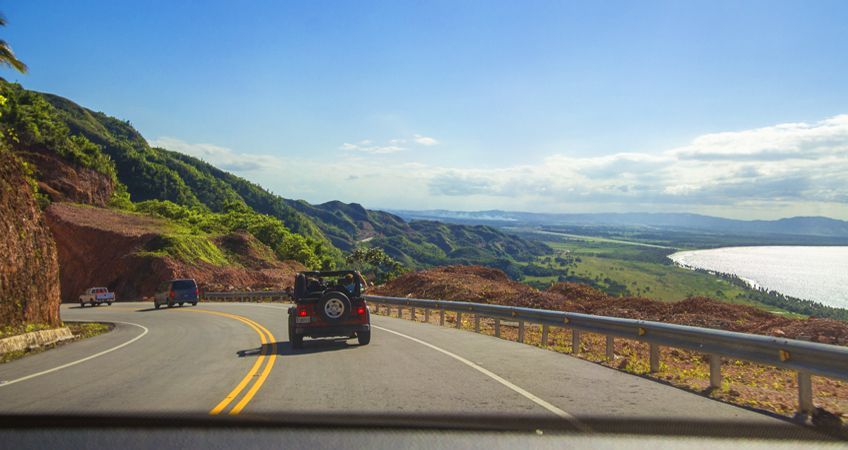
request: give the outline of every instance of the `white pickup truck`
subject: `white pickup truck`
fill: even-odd
[[[86,303],[92,306],[96,306],[105,303],[110,306],[115,301],[115,297],[114,293],[109,292],[107,288],[103,287],[94,287],[86,290],[83,294],[79,296],[80,307],[85,307]]]

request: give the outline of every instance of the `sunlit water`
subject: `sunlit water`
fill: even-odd
[[[735,247],[679,252],[673,254],[669,257],[680,265],[736,275],[754,285],[794,297],[816,301],[829,306],[848,308],[848,247],[768,246],[770,247]]]

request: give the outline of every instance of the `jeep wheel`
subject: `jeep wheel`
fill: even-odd
[[[181,308],[184,304],[184,302],[180,302],[179,305]]]
[[[351,310],[351,304],[349,299],[344,293],[337,291],[332,291],[324,293],[317,305],[319,313],[323,318],[329,322],[336,322],[342,320]]]
[[[197,302],[192,302],[192,306],[196,306],[197,304]]]
[[[85,303],[81,301],[80,303],[80,307],[83,308],[85,307]]]
[[[361,345],[368,345],[370,342],[371,335],[370,330],[369,331],[365,331],[357,332],[357,336],[358,342]]]
[[[158,310],[160,308],[160,304],[158,302],[154,302],[154,308]]]

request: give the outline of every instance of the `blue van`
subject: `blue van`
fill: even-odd
[[[154,305],[157,310],[162,305],[166,305],[170,307],[177,305],[182,306],[186,303],[190,303],[194,306],[197,305],[199,298],[199,289],[194,279],[177,279],[166,282],[163,282],[159,287],[154,297]]]

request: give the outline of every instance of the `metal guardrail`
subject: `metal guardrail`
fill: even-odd
[[[239,301],[260,301],[264,299],[272,300],[277,299],[281,300],[290,298],[290,293],[287,291],[231,291],[227,292],[203,292],[201,295],[201,299],[215,300],[218,299],[225,299]]]
[[[373,296],[365,296],[376,307],[385,306],[388,314],[396,306],[401,317],[403,308],[410,308],[413,319],[417,309],[422,309],[428,322],[431,310],[439,310],[440,324],[444,325],[446,310],[457,313],[456,328],[461,327],[461,314],[474,314],[475,331],[480,331],[480,317],[493,318],[495,335],[499,337],[501,320],[518,323],[518,340],[523,343],[525,323],[542,324],[542,341],[546,342],[550,326],[572,329],[572,352],[580,352],[580,331],[606,335],[606,358],[614,358],[614,338],[624,338],[648,343],[650,351],[650,366],[652,373],[659,370],[660,346],[687,349],[707,354],[709,359],[711,388],[721,387],[721,358],[749,361],[796,371],[799,390],[799,413],[810,414],[814,411],[811,374],[848,381],[848,348],[839,346],[788,339],[665,323],[555,311],[464,302]]]

